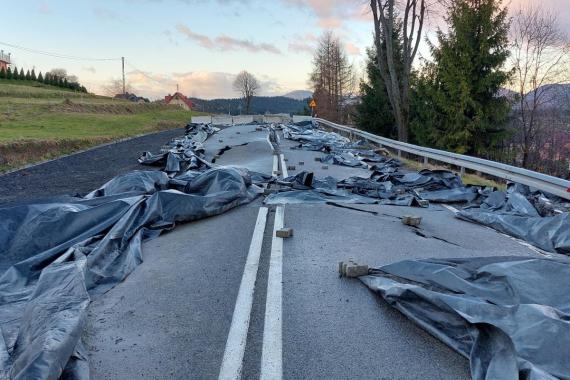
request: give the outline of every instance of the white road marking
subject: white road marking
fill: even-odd
[[[270,140],[270,133],[268,133],[267,136],[266,140],[267,142],[270,146],[273,153],[275,153],[275,149],[273,145]]]
[[[444,204],[441,204],[441,205],[449,210],[455,214],[457,214],[459,211],[455,208],[452,206]]]
[[[274,176],[277,176],[277,174],[279,170],[278,165],[279,167],[279,157],[278,155],[274,155],[273,158],[273,170],[272,172]]]
[[[276,237],[276,231],[284,227],[284,206],[277,206],[276,210],[269,268],[263,339],[260,380],[281,380],[283,376],[282,353],[282,271],[283,239]]]
[[[267,207],[260,207],[248,254],[236,302],[220,371],[218,380],[236,380],[241,378],[241,374],[249,326],[255,287],[261,252],[268,211]]]
[[[289,175],[288,176],[287,166],[285,160],[284,154],[280,154],[282,173],[283,178],[287,178]]]

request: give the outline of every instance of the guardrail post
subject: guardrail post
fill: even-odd
[[[398,149],[397,151],[398,155],[398,158],[401,158],[402,157],[402,153],[401,150]]]
[[[424,157],[423,160],[423,164],[426,168],[429,164],[429,160],[428,157]]]
[[[464,167],[460,167],[460,175],[462,178],[465,174],[465,169]]]

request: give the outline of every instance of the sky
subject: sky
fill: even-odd
[[[16,66],[44,72],[54,68],[64,68],[79,79],[91,92],[101,93],[110,82],[121,77],[121,57],[125,57],[127,81],[138,95],[157,99],[175,91],[178,83],[181,92],[187,95],[204,98],[237,97],[232,85],[235,76],[243,69],[255,74],[261,84],[261,95],[279,95],[295,90],[307,89],[313,51],[319,36],[327,30],[332,30],[343,42],[349,58],[360,69],[365,59],[365,51],[372,41],[372,24],[368,0],[75,0],[22,0],[18,2],[10,1],[10,17],[3,17],[0,49],[11,53]],[[544,5],[557,11],[564,25],[570,25],[570,0],[543,0]],[[517,7],[518,3],[531,0],[511,0],[511,7]],[[56,56],[39,54],[35,51],[54,52]]]

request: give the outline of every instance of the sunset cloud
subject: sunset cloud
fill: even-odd
[[[201,46],[207,49],[213,49],[221,51],[239,50],[243,50],[256,53],[261,52],[276,54],[281,54],[281,51],[273,45],[268,43],[256,43],[250,40],[232,38],[226,35],[222,35],[212,38],[206,35],[200,34],[193,31],[185,25],[179,24],[175,27],[177,31],[188,39],[197,43]]]
[[[151,98],[156,99],[162,98],[166,94],[175,92],[177,84],[181,92],[188,96],[208,99],[233,97],[237,96],[233,88],[233,83],[237,75],[233,73],[219,72],[197,71],[174,73],[168,75],[137,71],[132,71],[127,74],[129,83],[133,88],[136,93],[143,93]],[[273,95],[287,91],[279,85],[277,80],[264,75],[259,75],[258,79],[261,87],[260,92],[261,95]]]
[[[350,21],[371,21],[371,12],[368,3],[361,0],[338,0],[334,1],[326,0],[281,0],[284,4],[301,8],[311,11],[316,17],[316,23],[320,28],[329,29],[337,29],[342,27],[345,22]]]

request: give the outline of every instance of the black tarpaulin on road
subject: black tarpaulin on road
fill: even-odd
[[[409,260],[381,267],[371,275],[360,277],[361,281],[411,320],[470,360],[472,379],[477,380],[490,379],[513,380],[570,379],[570,284],[570,261],[564,258],[556,259],[519,257],[489,257],[485,258]]]
[[[436,202],[461,202],[472,201],[478,197],[479,188],[475,187],[464,186],[458,176],[453,173],[445,171],[430,171],[426,170],[419,173],[382,173],[374,170],[369,178],[359,177],[352,177],[340,181],[332,177],[328,177],[323,180],[313,179],[313,173],[310,173],[312,181],[310,185],[299,186],[299,175],[306,176],[308,172],[302,172],[297,175],[284,180],[283,184],[290,188],[267,196],[266,204],[315,203],[324,203],[329,202],[375,204],[407,206],[426,206],[420,200],[430,200]]]
[[[89,377],[87,358],[81,342],[81,337],[91,296],[103,293],[127,277],[142,261],[141,244],[178,224],[216,215],[255,199],[263,191],[253,183],[269,177],[234,167],[217,167],[209,169],[207,165],[198,165],[197,169],[178,173],[174,169],[169,175],[158,171],[137,171],[118,176],[82,198],[63,197],[50,201],[21,204],[0,208],[0,336],[0,378],[19,379],[85,379]],[[183,143],[186,152],[201,160],[200,155],[191,149],[197,146],[192,139],[202,140],[208,128],[191,128]]]
[[[185,137],[174,139],[163,147],[161,154],[154,154],[150,152],[145,152],[139,157],[138,162],[144,165],[158,166],[171,176],[191,170],[201,170],[212,167],[204,158],[204,149],[202,144],[210,136],[220,129],[204,124],[188,124],[186,127],[186,132]]]
[[[506,234],[525,241],[548,252],[570,255],[570,213],[564,213],[551,216],[541,216],[539,210],[545,212],[544,203],[544,198],[531,193],[526,186],[517,185],[509,187],[508,191],[496,191],[487,193],[478,205],[467,206],[456,214],[458,218],[487,226]]]
[[[336,188],[328,187],[324,190],[317,186],[309,190],[272,194],[268,199],[268,204],[336,201],[354,203],[369,203],[356,196],[377,199],[380,204],[408,206],[426,206],[426,202],[451,204],[456,203],[467,206],[456,214],[459,218],[484,225],[514,237],[521,239],[546,251],[554,253],[570,254],[570,217],[568,213],[556,214],[555,206],[566,206],[566,201],[519,184],[511,184],[507,191],[495,191],[491,188],[465,185],[457,174],[446,170],[422,170],[418,172],[408,172],[401,169],[401,163],[397,160],[379,155],[373,151],[364,149],[366,145],[359,142],[352,143],[347,139],[333,132],[327,132],[311,126],[295,126],[287,126],[283,132],[287,138],[300,142],[303,149],[323,151],[328,154],[322,158],[328,163],[356,167],[369,167],[372,171],[370,178],[352,177],[337,182]]]
[[[159,175],[147,194],[133,196],[132,189],[151,177],[151,173],[141,172],[131,173],[110,181],[123,187],[127,192],[64,203],[22,205],[0,209],[0,249],[4,266],[12,264],[0,278],[0,375],[9,378],[58,379],[75,351],[84,325],[90,295],[102,293],[121,281],[142,262],[141,243],[182,222],[187,222],[222,213],[232,208],[253,200],[259,191],[252,183],[247,171],[234,168],[215,168],[199,174],[188,181],[183,192],[171,189],[155,190],[165,184]],[[109,183],[101,188],[110,190],[113,186]]]

